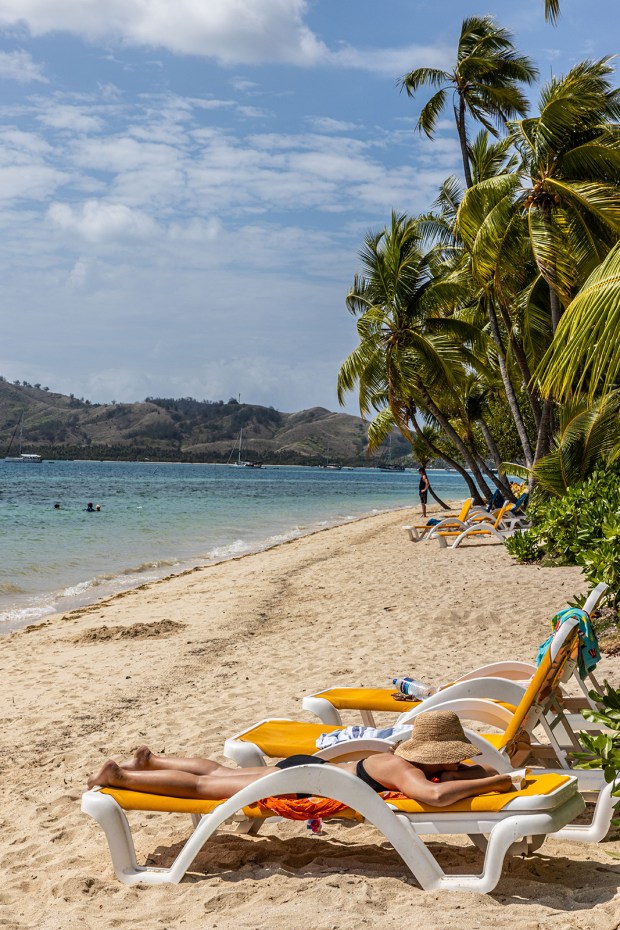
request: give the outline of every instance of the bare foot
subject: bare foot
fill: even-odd
[[[118,786],[122,783],[123,772],[119,765],[112,760],[107,760],[98,772],[92,775],[87,781],[88,788],[91,789],[96,786],[106,787],[115,785]]]
[[[149,765],[152,755],[151,750],[146,746],[140,746],[136,751],[132,759],[120,764],[120,768],[126,771],[142,771],[147,770],[151,767]]]

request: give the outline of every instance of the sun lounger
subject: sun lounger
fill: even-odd
[[[517,530],[512,520],[508,524],[504,524],[504,518],[510,508],[510,504],[506,504],[497,513],[495,522],[478,521],[463,528],[440,530],[432,535],[437,539],[441,548],[447,548],[449,539],[455,539],[449,548],[458,548],[464,540],[473,537],[479,538],[486,536],[491,536],[503,541]]]
[[[579,746],[557,698],[558,689],[563,678],[572,674],[577,661],[579,637],[577,618],[566,619],[558,630],[528,686],[524,688],[514,681],[496,677],[465,680],[433,695],[417,706],[405,712],[397,721],[399,725],[413,723],[417,714],[435,708],[453,710],[466,719],[473,719],[499,729],[499,733],[489,733],[484,736],[516,766],[525,762],[533,751],[550,751],[559,766],[567,766],[567,752]],[[227,740],[224,747],[224,754],[242,766],[265,765],[265,757],[279,758],[298,753],[316,753],[316,741],[323,733],[336,731],[339,727],[285,720],[265,720]],[[550,742],[550,749],[532,742],[533,730],[541,724]],[[361,744],[352,739],[349,744],[351,753]],[[552,707],[554,715],[550,723],[544,715]],[[330,750],[324,750],[318,754],[331,759]]]
[[[457,516],[448,516],[434,523],[432,519],[422,524],[409,525],[403,526],[403,529],[408,532],[409,538],[413,541],[418,541],[427,536],[430,532],[438,527],[453,528],[459,526],[466,526],[465,522],[472,507],[472,499],[468,498],[463,504],[461,510]],[[476,512],[482,508],[475,508]]]
[[[82,797],[82,811],[90,815],[102,826],[107,839],[116,875],[125,884],[148,884],[179,883],[197,854],[222,824],[241,815],[243,832],[256,832],[273,813],[257,804],[259,800],[270,796],[302,792],[339,801],[347,806],[334,817],[373,824],[391,844],[424,890],[436,890],[490,892],[499,881],[505,854],[534,851],[548,835],[562,829],[583,811],[584,805],[574,777],[563,775],[537,775],[530,778],[524,790],[505,794],[489,794],[465,800],[448,808],[433,808],[409,799],[385,800],[355,776],[334,766],[307,765],[269,774],[225,801],[205,801],[187,800],[113,789],[92,789]],[[125,811],[154,811],[191,814],[195,828],[170,867],[139,866]],[[482,871],[476,874],[446,875],[420,836],[447,834],[468,835],[485,853]]]
[[[390,712],[398,715],[417,706],[419,702],[407,702],[393,698],[394,688],[375,688],[352,686],[342,686],[326,689],[303,698],[302,704],[303,708],[317,715],[321,721],[331,726],[343,726],[341,711],[359,711],[363,724],[373,727],[377,725],[373,714],[379,712]],[[494,677],[509,679],[524,683],[529,682],[536,672],[536,665],[518,661],[505,661],[482,665],[450,683],[455,684],[472,679]],[[579,675],[575,665],[574,678],[583,693],[583,698],[578,700],[563,695],[563,706],[571,712],[587,707],[597,708],[589,697],[589,688]],[[583,606],[587,614],[593,615],[608,587],[606,583],[599,583],[590,593]],[[602,688],[593,674],[587,676],[592,688],[600,694]]]

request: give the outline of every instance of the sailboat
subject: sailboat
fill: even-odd
[[[319,465],[319,468],[330,470],[341,470],[342,466],[336,463],[330,462],[329,455],[329,447],[327,447],[326,452],[324,456],[325,461],[324,464]]]
[[[23,426],[24,414],[23,411],[19,423],[15,428],[9,444],[5,458],[5,462],[28,464],[41,464],[42,458],[39,454],[31,453],[22,453]],[[19,425],[19,454],[16,456],[11,456],[10,453],[17,430]]]
[[[228,459],[227,464],[236,467],[261,468],[262,464],[259,462],[254,462],[247,460],[243,460],[242,456],[243,429],[240,429],[238,443],[235,444],[232,449]],[[237,461],[231,461],[236,448],[237,452]]]

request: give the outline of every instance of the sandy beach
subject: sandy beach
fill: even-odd
[[[481,662],[505,658],[534,660],[539,643],[548,636],[548,619],[586,586],[578,568],[553,569],[515,564],[501,545],[476,543],[455,551],[439,549],[435,543],[410,544],[401,528],[415,513],[402,511],[375,516],[302,538],[270,550],[189,572],[50,620],[38,628],[17,632],[2,640],[0,684],[2,768],[0,927],[45,930],[96,928],[264,928],[288,930],[293,923],[318,930],[415,926],[436,930],[463,923],[471,930],[503,925],[520,930],[614,930],[620,921],[618,842],[612,837],[597,847],[548,841],[532,859],[508,859],[499,885],[491,895],[423,892],[375,828],[328,826],[325,838],[309,837],[303,823],[267,827],[257,838],[223,833],[200,854],[186,879],[178,886],[125,887],[114,876],[104,835],[96,823],[79,812],[86,777],[107,757],[125,758],[142,742],[159,752],[220,756],[225,738],[255,720],[271,715],[313,719],[300,711],[301,696],[332,684],[389,684],[393,674],[411,674],[439,683]],[[135,816],[138,857],[168,865],[188,831],[184,817]],[[481,854],[461,840],[450,837],[440,860],[447,869],[464,862],[469,872]],[[600,677],[620,683],[620,660],[604,658]]]

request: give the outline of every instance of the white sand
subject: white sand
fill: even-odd
[[[377,516],[285,544],[275,549],[149,585],[3,639],[0,663],[1,738],[0,927],[63,930],[99,928],[263,928],[287,930],[293,925],[314,930],[413,927],[435,930],[461,925],[470,930],[500,926],[530,930],[616,930],[620,919],[619,863],[610,855],[620,844],[610,839],[596,847],[547,841],[535,858],[507,860],[502,880],[490,896],[421,892],[399,858],[372,827],[329,826],[325,839],[307,837],[304,825],[270,826],[258,838],[221,834],[198,856],[191,873],[179,886],[127,887],[115,880],[102,830],[78,809],[86,777],[107,757],[124,758],[140,743],[171,753],[219,756],[225,737],[264,715],[300,716],[300,696],[332,684],[389,684],[392,675],[411,673],[440,683],[482,661],[509,658],[532,660],[548,631],[548,618],[586,587],[577,568],[549,569],[516,565],[500,544],[473,544],[456,551],[440,550],[434,542],[411,544],[400,527],[414,514],[402,512]],[[135,814],[138,856],[168,865],[187,831],[186,818]],[[441,864],[473,870],[480,853],[452,837]],[[601,675],[619,682],[619,660],[604,659]]]

